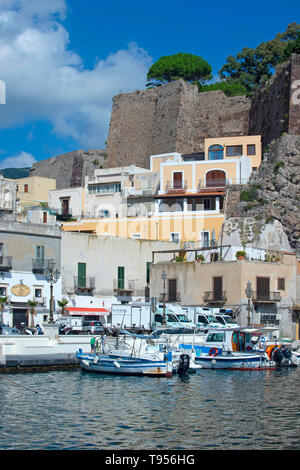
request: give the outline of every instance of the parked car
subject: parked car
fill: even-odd
[[[93,320],[94,321],[89,321],[85,320],[84,322],[83,320],[82,331],[83,333],[88,334],[95,334],[104,332],[104,327],[103,327],[101,322]]]
[[[0,324],[0,334],[5,335],[14,335],[21,334],[20,330],[19,329],[15,327],[11,327],[4,324]]]

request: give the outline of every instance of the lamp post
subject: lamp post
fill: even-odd
[[[165,282],[167,278],[167,274],[164,270],[161,275],[161,277],[163,281],[163,319],[162,324],[165,325],[166,325],[166,321],[165,306],[165,301],[166,293],[165,286]]]
[[[59,269],[55,269],[56,264],[55,260],[51,259],[48,262],[48,266],[45,271],[45,275],[46,279],[50,284],[50,306],[49,323],[54,323],[53,314],[53,309],[54,311],[53,304],[53,287],[54,285],[58,280],[60,274],[58,270]]]
[[[247,322],[249,327],[250,325],[250,303],[251,297],[252,297],[254,293],[251,286],[251,282],[249,281],[248,280],[247,285],[245,291],[246,295],[248,299],[248,317]]]

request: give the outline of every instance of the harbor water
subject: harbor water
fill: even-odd
[[[95,374],[79,370],[36,373],[7,374],[0,379],[0,450],[114,450],[119,449],[150,450],[207,450],[300,449],[299,430],[300,426],[299,391],[300,368],[299,368],[263,371],[248,371],[205,370],[184,377],[176,376],[171,378],[125,377]]]

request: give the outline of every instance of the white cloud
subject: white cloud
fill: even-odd
[[[66,14],[67,6],[64,0],[0,0],[0,48],[1,78],[6,84],[6,105],[0,109],[0,129],[22,124],[34,120],[49,120],[53,126],[53,132],[61,137],[71,137],[77,140],[80,146],[103,148],[107,135],[113,96],[121,91],[127,92],[145,87],[147,70],[151,64],[151,57],[134,43],[128,45],[127,49],[111,53],[107,58],[98,61],[92,69],[86,69],[80,56],[71,50],[68,33],[60,21]]]
[[[33,155],[24,151],[21,151],[20,153],[12,157],[9,157],[5,159],[0,162],[0,167],[1,169],[8,168],[20,168],[31,167],[36,160],[35,159]]]

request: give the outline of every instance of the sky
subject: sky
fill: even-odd
[[[148,68],[162,56],[184,52],[200,56],[209,62],[213,69],[214,81],[218,79],[218,72],[229,55],[235,55],[244,47],[255,47],[262,42],[273,39],[278,32],[284,32],[288,24],[294,22],[300,23],[300,5],[299,1],[255,0],[249,2],[233,1],[227,2],[216,0],[212,2],[172,0],[158,1],[130,0],[5,0],[0,0],[0,94],[0,168],[13,167],[17,168],[30,167],[34,162],[79,149],[104,149],[108,134],[113,95],[145,88]]]

